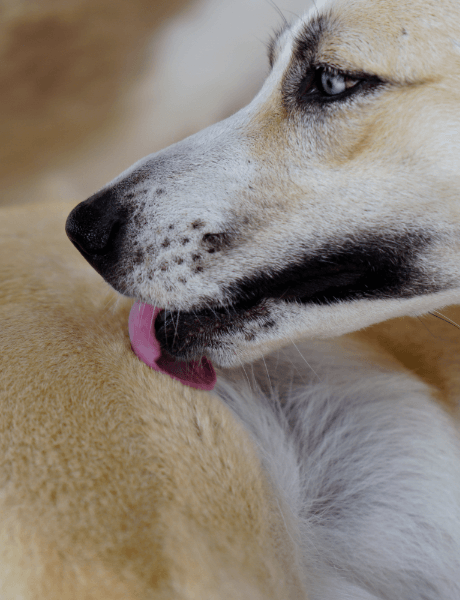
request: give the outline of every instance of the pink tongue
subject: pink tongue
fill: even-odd
[[[145,303],[136,302],[132,307],[129,317],[129,334],[133,351],[145,364],[155,370],[168,375],[186,385],[203,390],[212,390],[216,382],[216,376],[213,366],[207,358],[203,357],[200,361],[176,362],[174,358],[166,354],[162,355],[159,343],[155,337],[154,323],[161,310]]]

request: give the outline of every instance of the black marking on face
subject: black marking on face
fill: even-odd
[[[161,245],[164,248],[166,248],[170,246],[171,242],[168,238],[165,238]]]
[[[176,313],[164,310],[158,317],[155,323],[156,336],[162,348],[179,360],[188,360],[202,356],[204,347],[210,345],[218,336],[230,333],[236,329],[242,328],[246,322],[256,319],[267,319],[269,310],[262,304],[255,306],[250,306],[243,303],[237,306],[222,308],[208,309],[195,313]],[[252,335],[249,331],[246,335]]]
[[[140,229],[147,225],[148,222],[146,217],[141,213],[134,214],[133,221],[137,229]]]
[[[410,297],[423,293],[438,291],[439,287],[427,280],[421,271],[415,267],[417,257],[431,243],[432,235],[425,232],[414,232],[405,234],[385,236],[369,232],[339,245],[333,243],[325,245],[312,256],[308,251],[304,251],[304,258],[295,262],[276,272],[268,270],[230,285],[225,291],[225,296],[234,299],[239,303],[243,299],[251,301],[257,298],[268,298],[300,303],[325,305],[341,300],[347,301],[365,298],[398,298]]]
[[[323,15],[313,19],[304,25],[303,29],[298,35],[293,48],[293,56],[294,62],[302,64],[308,64],[313,62],[317,52],[321,38],[326,30],[329,19]]]
[[[186,245],[190,242],[190,239],[186,237],[181,239],[181,244],[185,246]]]
[[[145,259],[145,257],[144,253],[142,249],[138,249],[133,255],[133,264],[135,265],[139,265],[143,263]]]
[[[384,235],[374,232],[367,232],[345,242],[327,244],[313,254],[304,250],[304,259],[298,259],[277,272],[266,271],[230,284],[223,292],[228,301],[225,307],[219,306],[187,313],[170,313],[171,324],[166,315],[158,326],[157,333],[161,343],[169,353],[180,358],[188,358],[203,353],[203,349],[217,336],[237,332],[256,319],[259,328],[273,328],[275,324],[266,307],[266,301],[271,300],[308,305],[331,305],[339,301],[350,301],[360,299],[407,298],[424,293],[439,291],[441,287],[428,279],[416,265],[417,259],[435,237],[428,232],[413,231],[405,234]],[[170,334],[174,325],[175,336]]]
[[[325,109],[326,105],[336,105],[351,97],[370,93],[388,83],[374,74],[364,72],[360,70],[342,70],[338,64],[326,64],[318,58],[318,50],[321,38],[328,27],[331,27],[331,16],[322,15],[305,24],[304,28],[297,37],[293,50],[293,59],[283,78],[282,87],[283,106],[290,113],[315,106]],[[324,86],[324,79],[339,78],[346,83],[345,89],[339,93],[329,93]],[[322,112],[316,111],[315,116],[318,122],[323,117]]]

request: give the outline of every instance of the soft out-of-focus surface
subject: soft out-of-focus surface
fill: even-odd
[[[273,29],[280,25],[281,18],[269,0],[89,0],[0,0],[0,206],[66,198],[73,203],[84,199],[138,159],[227,116],[248,102],[260,86],[267,71],[265,43]],[[289,21],[309,7],[309,0],[286,0],[279,6]]]
[[[48,169],[71,161],[70,153],[89,140],[90,136],[111,128],[118,117],[120,96],[125,88],[132,84],[139,75],[146,45],[159,26],[183,7],[187,0],[44,0],[35,3],[28,0],[0,0],[0,160],[0,173],[3,204],[15,201],[36,200],[36,197],[19,197],[12,192],[16,186]]]

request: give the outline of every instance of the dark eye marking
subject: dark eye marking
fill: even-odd
[[[323,63],[318,55],[320,42],[325,33],[333,26],[333,18],[329,13],[317,17],[308,22],[299,33],[294,41],[291,65],[285,75],[282,86],[284,103],[288,110],[294,110],[304,106],[317,105],[324,105],[341,101],[354,95],[370,92],[388,82],[372,74],[356,70],[343,70],[337,65]]]
[[[334,102],[345,99],[362,91],[369,91],[378,87],[384,84],[383,80],[376,76],[364,73],[350,73],[339,70],[329,66],[317,66],[309,69],[299,86],[296,94],[298,102],[302,104],[313,102],[322,104]]]

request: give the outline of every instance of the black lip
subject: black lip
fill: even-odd
[[[187,312],[174,312],[166,310],[159,314],[155,323],[155,334],[163,350],[180,360],[198,359],[204,354],[205,348],[217,343],[220,336],[234,332],[239,329],[243,328],[248,321],[258,320],[267,322],[269,316],[269,312],[262,298],[254,298],[250,301],[245,301],[224,307],[217,306],[213,308]]]
[[[233,283],[223,291],[229,302],[226,307],[213,306],[208,309],[180,313],[165,311],[156,324],[156,333],[162,347],[178,359],[189,359],[202,355],[205,348],[215,346],[221,336],[243,330],[250,321],[258,320],[262,327],[274,326],[266,300],[307,305],[330,305],[339,301],[349,301],[361,299],[402,298],[438,291],[440,287],[415,266],[418,255],[431,243],[432,236],[426,232],[414,231],[403,235],[384,236],[375,232],[367,232],[356,237],[359,243],[351,239],[344,243],[325,246],[313,255],[304,250],[304,258],[296,261],[275,273],[269,271]]]

